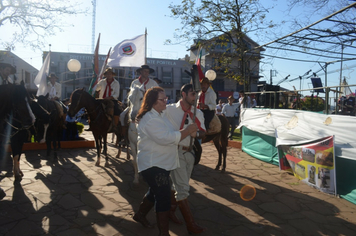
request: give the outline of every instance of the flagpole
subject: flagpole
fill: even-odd
[[[147,64],[147,28],[145,28],[145,64]]]

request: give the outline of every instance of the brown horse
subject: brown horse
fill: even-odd
[[[97,150],[97,159],[96,166],[100,166],[100,155],[102,147],[103,149],[103,153],[105,156],[105,166],[108,167],[107,142],[107,135],[112,123],[108,118],[103,104],[103,100],[98,100],[93,97],[88,93],[82,89],[77,89],[72,93],[71,98],[71,105],[67,114],[72,117],[83,107],[86,109],[88,116],[90,120],[89,126],[92,131],[95,141]],[[116,134],[119,140],[121,139],[120,134],[120,130],[117,130]],[[108,102],[112,102],[109,99]]]
[[[211,135],[207,135],[202,139],[202,143],[213,141],[214,144],[218,152],[219,157],[218,158],[218,162],[216,166],[215,170],[219,170],[222,163],[223,165],[221,171],[224,172],[226,168],[226,161],[227,151],[228,141],[229,127],[229,123],[225,116],[218,115],[218,117],[221,123],[221,131],[217,133]]]

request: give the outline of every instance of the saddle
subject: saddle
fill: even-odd
[[[63,117],[64,113],[62,105],[57,101],[54,101],[54,106],[55,104],[56,110],[57,110],[60,117]]]
[[[209,125],[209,129],[206,131],[206,135],[210,135],[218,133],[221,131],[221,122],[217,115],[215,114]]]
[[[105,114],[109,121],[112,121],[113,120],[114,112],[114,102],[112,100],[106,99],[100,99],[101,105],[103,109]]]

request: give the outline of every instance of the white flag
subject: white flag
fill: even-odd
[[[110,67],[141,67],[141,65],[145,64],[145,38],[146,40],[145,34],[136,37],[132,39],[128,39],[121,42],[115,46],[110,55],[108,61],[107,66]]]
[[[50,57],[50,53],[52,52],[49,52],[46,57],[44,62],[41,68],[34,81],[34,83],[38,88],[36,96],[45,95],[47,94],[45,94],[47,91],[47,77],[49,73]]]

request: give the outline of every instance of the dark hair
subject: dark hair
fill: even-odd
[[[243,93],[244,95],[244,90],[242,90],[238,93]]]
[[[164,89],[160,87],[153,87],[149,89],[148,89],[145,94],[143,98],[143,101],[139,111],[136,117],[136,121],[139,121],[147,112],[151,110],[153,106],[156,102],[158,100],[158,96],[159,92],[164,92]]]
[[[181,87],[180,94],[182,98],[182,92],[185,92],[187,95],[190,90],[193,90],[193,85],[191,84],[185,84]]]

